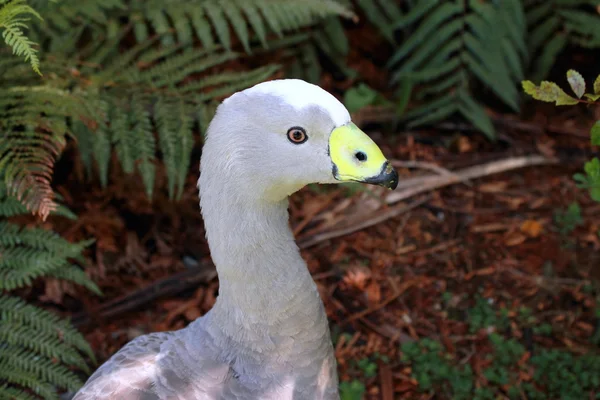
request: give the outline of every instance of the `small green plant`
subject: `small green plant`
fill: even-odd
[[[547,323],[543,323],[539,325],[537,325],[532,327],[532,330],[535,335],[546,336],[551,336],[553,332],[553,328],[551,324]]]
[[[581,212],[581,208],[577,202],[572,202],[565,211],[556,211],[554,215],[554,221],[557,228],[559,232],[562,236],[568,236],[579,226],[583,224],[583,220]]]
[[[364,83],[359,83],[359,84],[348,89],[344,94],[343,102],[350,113],[356,112],[363,108],[368,106],[387,105],[391,105],[391,103],[382,95],[369,86]]]
[[[341,400],[362,400],[366,391],[365,385],[360,381],[355,379],[349,382],[345,381],[340,383],[339,387]]]
[[[591,88],[591,92],[587,92],[585,81],[579,72],[572,69],[567,71],[567,79],[570,86],[576,97],[569,95],[559,87],[556,83],[548,81],[542,81],[539,87],[530,81],[523,81],[522,84],[524,91],[535,99],[546,102],[554,103],[558,106],[574,105],[579,104],[596,105],[600,104],[600,74],[594,81]],[[595,201],[600,202],[600,160],[596,157],[584,164],[584,174],[580,173],[575,174],[573,178],[578,182],[578,187],[583,188],[588,190],[591,197]],[[596,121],[590,131],[591,144],[594,146],[600,146],[600,121]]]
[[[376,376],[377,375],[378,367],[376,363],[369,359],[369,358],[366,357],[361,359],[357,362],[357,367],[361,370],[362,374],[367,378],[371,378]]]
[[[534,379],[546,389],[547,398],[553,398],[569,400],[575,400],[587,398],[592,398],[590,393],[597,392],[600,388],[600,357],[596,354],[587,354],[580,356],[576,356],[566,351],[557,349],[544,350],[533,356],[530,363],[535,367]]]
[[[499,314],[489,300],[488,300],[478,295],[475,298],[475,305],[468,311],[469,329],[473,333],[485,328],[491,327],[495,327],[498,329],[505,329],[508,324],[508,319],[505,309],[501,309]]]
[[[494,352],[488,357],[494,360],[490,367],[486,368],[483,373],[486,379],[492,384],[500,386],[507,385],[518,378],[516,372],[512,370],[517,362],[525,352],[525,348],[515,339],[506,339],[502,336],[496,333],[489,334],[489,339],[493,346]]]
[[[507,398],[517,400],[525,398],[533,400],[598,398],[593,396],[600,388],[600,355],[592,353],[581,356],[574,355],[567,350],[536,348],[533,356],[527,360],[525,346],[517,338],[508,338],[500,333],[492,332],[487,336],[489,345],[478,351],[478,357],[487,361],[485,368],[476,372],[471,369],[469,364],[463,365],[455,355],[447,353],[440,342],[428,338],[401,345],[402,361],[410,365],[413,377],[418,383],[419,389],[432,395],[443,394],[441,398],[457,400],[467,399],[480,400],[495,400],[499,398]],[[469,322],[475,325],[473,332],[485,327],[508,322],[508,312],[504,309],[498,309],[481,297],[477,297],[476,304],[469,312],[470,317]],[[549,334],[553,330],[549,324],[536,325],[537,319],[530,308],[520,306],[514,321],[520,326],[532,326],[535,334]],[[522,381],[522,373],[533,374],[531,381]]]
[[[418,381],[420,390],[431,392],[440,387],[448,388],[448,393],[452,393],[452,398],[458,400],[472,399],[473,383],[473,372],[469,364],[462,367],[457,366],[452,363],[452,356],[444,352],[441,342],[426,338],[416,342],[404,343],[401,348],[402,352],[402,360],[412,364],[412,376]]]

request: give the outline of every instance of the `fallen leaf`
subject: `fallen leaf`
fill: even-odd
[[[499,181],[501,182],[492,182],[479,185],[478,189],[482,192],[487,193],[497,193],[505,191],[508,186],[508,182],[504,181]]]
[[[513,232],[506,237],[504,241],[506,245],[512,247],[512,246],[516,246],[521,244],[524,243],[527,238],[526,236],[518,232]]]
[[[534,220],[526,220],[521,224],[520,228],[521,232],[532,238],[537,238],[540,234],[542,230],[542,226],[538,221]]]
[[[368,304],[372,306],[373,305],[379,304],[381,301],[381,288],[379,284],[375,281],[372,281],[366,288],[365,294],[366,294]]]

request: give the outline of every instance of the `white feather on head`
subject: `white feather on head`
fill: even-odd
[[[330,93],[318,86],[299,79],[279,79],[259,83],[234,95],[222,101],[225,103],[234,96],[242,93],[247,95],[262,94],[279,97],[297,110],[303,109],[309,106],[318,106],[327,111],[336,126],[341,126],[350,122],[350,114],[344,105]]]

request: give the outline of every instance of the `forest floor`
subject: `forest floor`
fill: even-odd
[[[577,188],[571,177],[590,156],[588,122],[581,110],[548,119],[542,107],[529,123],[496,116],[500,137],[496,144],[449,122],[434,129],[383,134],[389,125],[363,123],[364,128],[396,164],[401,176],[400,186],[395,192],[364,185],[310,186],[291,196],[290,221],[308,265],[321,292],[333,332],[344,399],[393,399],[596,398],[600,392],[599,319],[600,279],[600,204],[593,203],[586,192]],[[196,189],[199,153],[197,149],[187,182],[187,189],[179,202],[170,201],[162,190],[149,202],[137,177],[122,175],[114,162],[109,187],[102,189],[96,181],[86,182],[74,152],[67,153],[56,169],[56,188],[79,218],[75,223],[52,218],[46,223],[71,240],[96,239],[89,252],[87,270],[103,291],[103,297],[48,280],[40,289],[40,302],[54,304],[84,332],[101,363],[132,338],[144,333],[182,328],[211,308],[218,293],[218,283],[206,244]],[[502,169],[537,154],[537,164],[500,172],[489,170],[495,165]],[[157,187],[164,187],[159,171]]]

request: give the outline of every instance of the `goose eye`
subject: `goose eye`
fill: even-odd
[[[305,131],[302,127],[293,127],[288,130],[287,135],[288,138],[292,143],[297,144],[301,144],[305,142],[308,138],[308,137]]]

